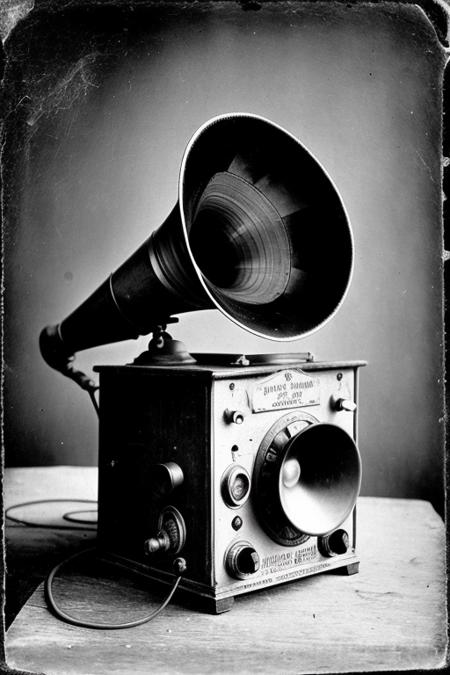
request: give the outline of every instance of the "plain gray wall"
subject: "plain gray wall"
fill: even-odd
[[[239,6],[162,10],[158,20],[151,19],[133,40],[126,22],[118,30],[114,66],[102,67],[101,48],[95,32],[83,29],[89,46],[82,59],[60,60],[59,88],[43,96],[51,56],[32,66],[21,62],[29,78],[29,115],[23,154],[22,191],[17,193],[17,216],[6,236],[6,460],[9,465],[97,463],[97,421],[88,397],[72,383],[48,368],[39,355],[37,340],[41,327],[64,318],[162,222],[176,201],[180,162],[188,139],[211,116],[230,111],[249,111],[269,118],[297,136],[325,166],[343,197],[354,231],[356,259],[353,281],[344,305],[332,322],[306,340],[285,344],[269,342],[246,333],[213,310],[183,316],[172,332],[194,351],[253,352],[311,350],[321,359],[368,359],[369,365],[361,373],[360,444],[364,467],[363,494],[420,497],[442,504],[442,343],[440,177],[440,90],[443,53],[431,26],[419,9],[413,7],[293,5],[285,12],[279,3],[254,11],[240,11]],[[147,345],[145,339],[95,349],[77,356],[78,365],[89,372],[93,364],[130,362]],[[64,33],[54,37],[64,51]]]

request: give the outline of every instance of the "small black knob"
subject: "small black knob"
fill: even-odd
[[[244,422],[245,415],[242,411],[226,409],[224,412],[224,418],[226,422],[230,424],[232,423],[240,425]]]
[[[346,553],[349,547],[349,537],[347,532],[342,529],[338,529],[331,533],[331,534],[320,537],[318,542],[320,553],[329,557]]]
[[[253,548],[249,547],[245,547],[239,554],[237,560],[237,566],[240,571],[244,574],[252,574],[258,571],[260,563],[258,554]]]
[[[238,542],[229,549],[226,558],[226,565],[228,573],[235,578],[240,579],[244,579],[258,571],[260,567],[260,559],[256,550],[247,542]]]
[[[156,464],[151,468],[150,483],[150,487],[153,495],[158,500],[168,496],[174,490],[182,484],[184,480],[183,472],[180,466],[174,462],[170,461],[169,462]]]
[[[239,530],[242,527],[243,523],[242,519],[238,516],[236,516],[232,521],[232,526],[235,531]]]

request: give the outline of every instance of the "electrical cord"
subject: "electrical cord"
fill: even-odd
[[[132,628],[147,623],[153,619],[164,610],[171,600],[181,580],[181,574],[177,577],[168,595],[158,608],[149,614],[136,620],[120,623],[113,623],[91,622],[78,619],[68,614],[58,606],[54,598],[53,591],[53,582],[57,574],[61,568],[73,560],[98,549],[90,548],[74,554],[62,561],[54,567],[46,579],[44,588],[45,598],[50,609],[56,617],[64,621],[73,625],[86,628],[110,630]],[[112,561],[106,561],[113,565],[116,564]]]
[[[56,617],[65,622],[80,627],[94,629],[113,630],[130,628],[142,625],[151,621],[162,612],[171,600],[180,583],[182,576],[178,575],[167,597],[156,609],[149,614],[136,620],[116,624],[112,623],[92,622],[82,620],[72,616],[59,607],[55,600],[53,593],[53,583],[56,576],[61,569],[70,562],[97,549],[94,547],[75,553],[59,563],[49,572],[44,584],[44,593],[47,604],[50,610]],[[91,525],[92,521],[76,518],[74,514],[85,513],[93,513],[95,509],[65,512],[62,517],[67,521],[84,525],[84,527],[76,527],[69,525],[62,525],[42,524],[17,518],[9,514],[11,510],[39,504],[68,502],[77,503],[88,503],[97,504],[96,500],[82,499],[43,499],[30,501],[12,505],[5,510],[5,517],[14,522],[31,527],[64,530],[97,530],[97,527],[86,527],[87,524]],[[99,406],[95,396],[95,391],[98,387],[90,386],[87,390],[98,417],[99,415]],[[183,566],[179,566],[179,570],[185,571],[185,561]],[[106,561],[114,566],[114,561]],[[135,569],[135,574],[139,574]]]
[[[39,505],[51,503],[72,502],[73,503],[88,503],[97,504],[97,500],[83,499],[44,499],[40,500],[33,500],[12,505],[5,510],[5,517],[14,522],[31,527],[47,529],[70,530],[85,529],[96,530],[96,527],[88,527],[84,528],[65,525],[43,524],[25,520],[10,515],[11,510],[35,505]],[[83,387],[87,392],[90,398],[96,413],[99,417],[99,405],[95,396],[95,391],[99,388],[80,371],[75,372],[81,375],[88,386]],[[61,516],[67,521],[85,525],[94,525],[93,521],[80,519],[76,519],[72,514],[86,512],[84,513],[96,511],[93,509],[91,510],[67,512]]]
[[[129,628],[141,625],[150,621],[158,615],[170,602],[181,580],[181,574],[177,577],[171,590],[162,604],[149,614],[139,619],[128,622],[116,624],[84,621],[71,616],[57,605],[53,593],[53,582],[60,569],[73,560],[98,549],[92,547],[72,555],[56,565],[50,572],[45,581],[44,589],[46,601],[50,609],[56,617],[70,624],[87,628],[111,630]],[[12,505],[5,510],[5,517],[14,522],[30,527],[47,529],[70,530],[96,530],[96,527],[76,527],[68,525],[44,524],[33,522],[10,515],[11,510],[24,507],[51,503],[63,503],[68,502],[97,504],[96,500],[82,499],[46,499],[29,501]],[[75,518],[74,514],[83,513],[93,513],[94,509],[66,512],[62,517],[69,521],[80,523],[92,522]],[[105,560],[110,564],[115,565],[114,561]],[[137,570],[132,570],[137,574]]]

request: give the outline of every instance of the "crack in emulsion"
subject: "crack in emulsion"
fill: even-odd
[[[27,123],[31,128],[43,115],[47,115],[55,110],[69,110],[80,97],[85,95],[90,88],[99,86],[95,81],[95,77],[93,66],[99,54],[98,52],[93,52],[78,59],[76,63],[70,67],[64,76],[60,79],[56,85],[51,87],[47,93],[45,93],[37,103],[34,110],[27,119]],[[38,83],[38,90],[44,88],[46,75]]]
[[[416,154],[419,159],[423,165],[426,169],[430,179],[432,183],[436,184],[436,178],[433,172],[432,168],[424,158],[419,150],[415,150]]]

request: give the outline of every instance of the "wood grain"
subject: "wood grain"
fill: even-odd
[[[358,509],[358,549],[361,560],[360,573],[349,577],[322,575],[238,597],[231,612],[216,617],[173,603],[152,623],[122,631],[98,631],[76,628],[60,622],[47,611],[41,586],[35,591],[13,623],[7,635],[8,664],[14,667],[61,675],[80,673],[84,675],[164,673],[317,673],[434,668],[444,664],[446,649],[445,562],[445,539],[443,522],[427,502],[401,499],[360,498]],[[56,591],[59,602],[76,615],[93,620],[122,620],[142,616],[159,597],[143,582],[122,573],[117,577],[112,569],[90,570],[87,560],[58,581]],[[50,531],[39,530],[45,543],[27,539],[27,546],[39,550],[48,545],[63,550]],[[93,487],[95,470],[78,468],[87,492]],[[65,468],[52,473],[61,485],[65,483]],[[7,499],[14,498],[14,490],[7,491]],[[28,538],[30,530],[21,527]]]

